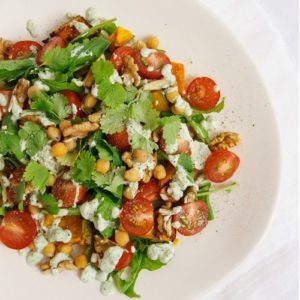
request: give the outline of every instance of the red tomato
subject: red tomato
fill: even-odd
[[[124,229],[131,235],[138,236],[142,236],[148,233],[153,228],[154,222],[154,212],[153,208],[152,203],[146,199],[140,198],[126,201],[123,205],[122,210],[120,216],[120,221]]]
[[[63,201],[63,206],[61,207],[67,208],[72,207],[75,203],[79,203],[83,201],[85,197],[86,193],[86,189],[81,185],[80,184],[78,188],[78,192],[76,187],[71,180],[66,180],[61,178],[57,178],[52,188],[52,193],[55,198]]]
[[[124,59],[127,55],[128,56],[134,57],[135,53],[135,52],[132,48],[127,46],[123,46],[118,48],[113,52],[111,57],[111,61],[116,69],[119,71],[117,72],[121,72],[124,64]]]
[[[187,153],[185,154],[191,155],[191,150],[189,141],[186,140],[182,138],[177,138],[177,142],[178,146],[176,154]],[[165,142],[163,138],[164,137],[160,137],[158,143],[158,145],[161,151],[165,151],[166,147]]]
[[[42,47],[40,44],[34,41],[20,41],[18,42],[17,42],[11,46],[10,47],[8,53],[8,58],[11,59],[15,59],[27,56],[28,55],[32,52],[32,47],[35,47],[38,54],[41,51]]]
[[[210,181],[218,183],[224,182],[232,176],[238,168],[240,161],[239,157],[235,154],[227,150],[217,150],[212,152],[206,161],[204,168],[204,173]]]
[[[0,94],[1,94],[5,97],[6,101],[5,105],[0,105],[0,120],[7,112],[11,97],[12,93],[12,91],[6,90],[0,90]]]
[[[0,226],[0,239],[7,247],[18,250],[27,247],[33,240],[36,235],[37,231],[36,223],[28,212],[12,211],[6,213]]]
[[[160,197],[160,188],[158,179],[152,178],[148,183],[140,182],[139,185],[138,193],[136,194],[135,199],[139,199],[143,198],[146,199],[151,202],[159,199]]]
[[[124,251],[115,268],[115,271],[119,271],[119,270],[123,269],[128,266],[132,259],[132,253],[131,249],[132,245],[130,242],[126,245],[126,249],[124,249]]]
[[[80,98],[77,93],[74,92],[69,90],[64,90],[66,91],[61,91],[61,95],[62,93],[67,99],[70,105],[74,104],[76,107],[77,111],[76,116],[83,117],[85,115],[83,111],[82,110],[81,106],[81,102]]]
[[[126,130],[122,130],[124,131],[114,133],[112,134],[107,134],[106,137],[108,143],[115,147],[122,152],[130,150],[131,147],[128,140],[128,134]]]
[[[173,216],[173,222],[180,222],[180,227],[177,229],[179,233],[186,236],[190,236],[200,232],[208,223],[208,208],[207,204],[202,201],[194,201],[196,202],[187,203],[182,205],[182,211],[179,213]]]
[[[9,178],[10,184],[9,188],[8,186],[7,195],[8,201],[12,203],[17,203],[16,194],[16,189],[22,180],[25,169],[24,167],[19,167],[15,169],[14,169]]]
[[[220,92],[217,87],[216,83],[211,79],[206,77],[199,77],[195,79],[188,85],[186,95],[187,95],[187,99],[191,106],[197,109],[202,110],[209,110],[215,107],[220,97]]]
[[[170,64],[171,62],[167,55],[162,52],[157,51],[152,53],[147,57],[145,58],[141,56],[140,52],[136,52],[135,57],[134,55],[135,63],[138,65],[139,73],[143,78],[152,79],[160,79],[162,76],[161,70],[162,66],[166,64]]]
[[[55,37],[50,38],[46,44],[43,47],[39,53],[37,57],[37,62],[40,64],[44,63],[43,62],[43,60],[44,54],[53,49],[57,47],[64,48],[66,47],[66,43],[65,42],[62,38],[58,36],[53,36]]]

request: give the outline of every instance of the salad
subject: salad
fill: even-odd
[[[214,217],[210,199],[212,193],[233,189],[237,184],[218,185],[232,177],[239,165],[240,158],[228,149],[239,144],[240,140],[238,133],[222,131],[222,126],[217,126],[213,116],[223,110],[224,103],[217,85],[211,77],[197,77],[185,86],[185,66],[170,59],[164,50],[160,49],[158,37],[151,36],[145,41],[136,38],[131,31],[115,24],[116,20],[102,20],[93,8],[89,8],[84,16],[72,16],[42,42],[28,40],[13,42],[0,38],[0,239],[2,244],[24,255],[28,264],[39,268],[42,272],[55,274],[67,270],[79,270],[80,279],[84,282],[99,281],[101,294],[110,295],[116,290],[130,297],[137,297],[135,283],[141,270],[154,271],[168,264],[174,257],[174,249],[181,236],[192,236],[201,232]],[[38,28],[31,20],[26,24],[33,37],[39,37]]]

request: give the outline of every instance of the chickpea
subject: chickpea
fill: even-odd
[[[48,228],[49,227],[51,226],[54,220],[54,219],[53,215],[48,214],[47,213],[44,217],[43,225]]]
[[[27,91],[27,94],[29,98],[31,98],[38,94],[40,91],[38,87],[34,85],[30,87],[29,87]]]
[[[116,230],[115,233],[115,240],[118,245],[122,247],[123,247],[128,244],[129,240],[129,236],[127,232],[125,231]]]
[[[34,206],[30,204],[28,207],[29,212],[32,214],[36,214],[40,212],[40,208],[36,206]]]
[[[110,168],[110,162],[107,160],[102,159],[98,159],[96,163],[96,171],[100,173],[104,174],[108,172]]]
[[[50,242],[51,243],[49,243],[45,246],[43,250],[43,254],[47,257],[53,257],[55,254],[55,244]]]
[[[67,120],[62,120],[59,125],[59,127],[62,132],[66,129],[72,126],[71,121]]]
[[[175,103],[176,101],[176,99],[179,95],[177,88],[172,87],[167,89],[165,95],[166,93],[166,96],[167,100],[171,103]]]
[[[147,39],[146,43],[147,47],[151,49],[157,49],[159,45],[159,39],[155,36],[151,36]]]
[[[52,126],[47,128],[47,132],[48,138],[55,141],[59,141],[61,138],[61,131],[57,128]]]
[[[129,187],[125,187],[123,191],[123,196],[128,199],[133,199],[134,197],[134,196],[131,191]]]
[[[166,176],[166,170],[164,166],[160,164],[161,165],[157,165],[154,170],[154,177],[159,180],[164,179]]]
[[[75,150],[77,146],[76,140],[74,139],[68,139],[70,140],[65,140],[64,143],[67,148],[68,152],[71,152]]]
[[[153,174],[152,170],[147,170],[144,175],[143,179],[141,180],[145,183],[151,182],[150,181]]]
[[[181,115],[185,112],[185,108],[179,108],[175,105],[174,104],[171,108],[172,113],[176,115]]]
[[[76,267],[80,269],[84,269],[87,266],[88,262],[87,256],[84,254],[80,254],[82,255],[78,255],[75,259],[75,263]]]
[[[132,182],[136,182],[139,181],[140,177],[139,179],[139,174],[137,170],[135,168],[131,168],[131,169],[125,171],[124,177],[126,181]]]
[[[48,180],[48,184],[47,185],[51,187],[53,186],[56,180],[56,177],[54,175],[50,174]]]
[[[61,157],[67,154],[68,150],[65,144],[61,142],[57,142],[59,143],[54,144],[51,149],[51,152],[54,157]]]
[[[133,165],[132,156],[130,152],[126,151],[122,154],[122,158],[121,156],[123,162],[125,162],[127,166],[131,168]]]
[[[157,91],[153,91],[151,92],[152,96],[152,104],[155,109],[160,112],[167,111],[169,111],[169,106],[168,102],[165,97],[162,93],[163,92]]]
[[[132,155],[134,160],[139,163],[145,163],[147,161],[148,157],[148,153],[146,151],[138,149],[137,149],[133,151],[133,155]]]
[[[84,97],[83,102],[83,107],[86,109],[90,109],[94,108],[97,102],[96,96],[95,98],[92,94],[88,94]]]
[[[69,244],[64,244],[62,243],[58,245],[57,248],[57,252],[61,252],[67,255],[70,255],[72,253],[73,249],[71,245]]]

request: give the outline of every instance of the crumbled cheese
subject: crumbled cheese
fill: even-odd
[[[71,51],[71,57],[76,57],[81,50],[85,48],[84,47],[83,45],[80,45],[76,47]]]
[[[187,116],[193,115],[192,114],[193,112],[189,103],[184,100],[181,96],[179,96],[176,98],[175,107],[180,110],[183,109],[184,109],[186,117]]]
[[[124,251],[124,249],[118,246],[114,246],[109,248],[105,251],[100,265],[100,269],[105,272],[108,273],[112,272],[115,268]]]
[[[133,246],[131,246],[131,252],[134,253],[136,252],[136,248]]]
[[[45,80],[54,80],[55,78],[55,74],[49,69],[44,69],[44,70],[39,72],[38,75],[40,79]]]
[[[8,101],[6,97],[7,96],[4,96],[1,92],[0,95],[0,106],[6,106],[8,102]]]
[[[41,252],[43,249],[48,243],[48,242],[44,236],[45,235],[39,234],[34,240],[34,245],[36,249],[36,251]]]
[[[32,54],[36,55],[38,51],[37,47],[33,45],[32,44],[29,48],[29,50],[30,50]]]
[[[117,71],[118,70],[114,70],[113,74],[109,77],[109,80],[111,84],[119,83],[122,84],[122,79],[119,75]]]
[[[87,20],[89,23],[93,23],[94,21],[99,19],[98,15],[97,14],[96,9],[93,7],[89,7],[86,11],[85,16]]]
[[[36,82],[35,80],[34,86],[36,86],[40,91],[44,91],[46,92],[50,91],[50,90],[49,86],[45,84],[39,80],[37,80]]]
[[[211,138],[216,135],[219,131],[220,126],[220,122],[219,122],[213,117],[213,113],[211,114],[205,118],[206,119],[202,121],[201,124],[208,132],[209,136],[209,138]]]
[[[181,223],[178,221],[174,222],[173,221],[172,226],[173,228],[178,229],[181,227]]]
[[[164,77],[164,78],[169,84],[170,85],[174,85],[176,81],[176,77],[174,76],[172,72],[172,68],[171,64],[167,64],[163,66],[161,72]]]
[[[72,103],[71,106],[72,113],[74,117],[75,117],[78,111],[77,106],[76,105]]]
[[[109,273],[104,272],[100,270],[100,271],[97,272],[96,279],[97,280],[101,282],[105,282],[107,280],[108,276]]]
[[[149,170],[153,170],[155,167],[155,162],[152,156],[150,155],[148,155],[148,158],[146,162],[142,163],[135,162],[133,165],[133,168],[137,170],[140,178],[141,180],[144,176],[146,171]]]
[[[97,271],[93,266],[89,264],[86,268],[81,271],[80,278],[84,283],[86,283],[94,281],[96,279]]]
[[[179,137],[180,137],[185,140],[189,142],[192,142],[193,140],[191,136],[188,128],[186,124],[185,123],[181,123],[179,133]]]
[[[147,69],[147,71],[151,72],[154,71],[154,66],[148,66]]]
[[[26,24],[26,28],[27,30],[31,36],[31,37],[36,38],[39,36],[39,31],[37,26],[32,20],[28,20]]]
[[[186,189],[188,187],[193,185],[193,184],[189,179],[187,175],[186,171],[180,164],[179,166],[178,164],[176,173],[174,177],[169,185],[169,187],[167,191],[170,196],[175,200],[179,200],[183,195],[183,193]]]
[[[94,200],[88,201],[84,203],[80,206],[79,207],[80,213],[83,218],[92,222],[95,215],[95,214],[99,205],[99,200],[95,198]]]
[[[44,256],[42,253],[38,252],[31,252],[27,254],[26,259],[27,264],[31,266],[37,265],[39,263],[43,260]]]
[[[94,225],[97,230],[101,232],[105,230],[105,229],[111,225],[111,222],[104,219],[100,213],[99,213],[94,217],[93,221]]]
[[[128,185],[128,190],[130,194],[134,197],[137,193],[139,185],[138,182],[130,182]]]
[[[221,92],[220,91],[220,89],[218,85],[215,85],[213,89],[215,93]]]
[[[173,144],[169,144],[165,146],[165,150],[167,154],[173,154],[177,152],[178,150],[178,145],[177,141]]]
[[[172,165],[176,167],[178,163],[178,161],[180,157],[180,155],[178,154],[176,155],[168,155],[168,159]]]
[[[131,267],[127,266],[123,271],[120,277],[121,279],[127,281],[128,283],[131,279],[132,273],[132,271]]]
[[[46,233],[46,237],[49,242],[60,242],[67,243],[71,240],[72,236],[72,235],[71,231],[67,229],[65,230],[60,227],[59,226],[59,222],[60,220],[58,218],[57,222],[53,222],[51,227],[50,227]]]
[[[78,58],[84,58],[89,56],[93,56],[94,55],[92,51],[87,51],[80,53],[78,56]]]
[[[152,53],[157,52],[153,49],[147,48],[142,48],[140,52],[141,56],[145,58],[146,58]]]
[[[73,82],[76,86],[81,87],[83,86],[83,81],[82,81],[78,79],[74,78],[70,81]]]
[[[30,251],[30,249],[31,248],[28,247],[18,250],[18,254],[22,256],[27,256]]]
[[[199,170],[203,169],[204,165],[204,164],[206,160],[210,154],[211,153],[207,145],[201,142],[197,141],[194,141],[190,143],[190,145],[192,154],[191,157],[193,165],[194,168]]]
[[[31,159],[38,162],[46,167],[51,173],[56,174],[57,174],[59,168],[59,164],[56,162],[51,153],[51,146],[48,144],[44,146],[44,148],[33,156],[32,155]]]
[[[89,30],[89,28],[85,23],[79,22],[75,20],[74,22],[73,20],[73,24],[76,29],[77,29],[80,34],[84,33]]]
[[[69,261],[72,259],[69,256],[64,253],[59,252],[50,260],[50,264],[51,270],[53,274],[57,274],[59,272],[58,267],[59,264],[64,261]]]
[[[112,212],[111,214],[113,219],[115,219],[119,217],[121,211],[120,210],[118,207],[113,207]]]
[[[66,209],[60,209],[57,215],[60,217],[67,216],[68,214],[68,210]]]
[[[169,262],[174,256],[175,253],[173,244],[171,243],[157,243],[149,246],[147,250],[147,256],[152,260],[159,260],[160,262],[165,264]]]
[[[23,111],[22,107],[19,104],[15,96],[12,96],[11,99],[8,109],[9,113],[10,111],[12,115],[11,119],[15,122],[19,119]]]
[[[96,84],[92,87],[91,92],[91,93],[94,97],[98,98],[98,96],[99,88],[97,84]]]
[[[41,123],[44,127],[52,126],[56,124],[50,120],[46,117],[44,113],[40,113],[37,115]]]
[[[112,278],[110,278],[110,279],[102,283],[100,287],[100,291],[102,295],[107,296],[113,295],[113,294],[117,292],[117,289]]]
[[[128,123],[127,121],[127,126],[126,128],[129,138],[128,137],[130,145],[132,142],[132,137],[137,133],[148,139],[150,139],[151,135],[151,130],[145,130],[141,124],[135,120],[133,119],[129,119]]]
[[[22,139],[21,138],[19,145],[20,143],[20,149],[23,153],[25,151],[27,147],[27,143],[26,140]]]

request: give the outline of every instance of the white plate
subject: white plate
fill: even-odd
[[[209,287],[238,265],[259,241],[265,232],[275,208],[280,169],[280,157],[278,132],[270,100],[255,67],[239,43],[210,12],[196,1],[176,0],[153,1],[137,0],[95,0],[83,1],[25,0],[21,1],[1,0],[0,36],[14,40],[30,38],[25,29],[26,19],[32,19],[39,25],[42,32],[48,32],[62,21],[66,12],[83,13],[88,6],[95,6],[105,18],[116,17],[121,25],[132,30],[139,37],[154,34],[159,36],[161,43],[160,47],[167,50],[169,55],[173,60],[185,63],[187,73],[191,76],[206,75],[215,79],[226,97],[226,107],[220,116],[225,122],[224,129],[238,131],[242,137],[242,145],[235,150],[241,158],[241,166],[234,179],[240,183],[240,187],[229,194],[224,193],[213,197],[213,205],[217,217],[198,237],[182,238],[175,258],[167,267],[155,272],[142,271],[135,289],[146,299],[190,299],[198,297]],[[32,300],[73,299],[99,299],[99,283],[83,284],[72,272],[54,276],[42,275],[33,268],[28,267],[23,258],[13,251],[0,246],[1,266],[0,270],[1,286],[1,299],[17,300],[27,298]],[[120,295],[110,299],[120,299]]]

